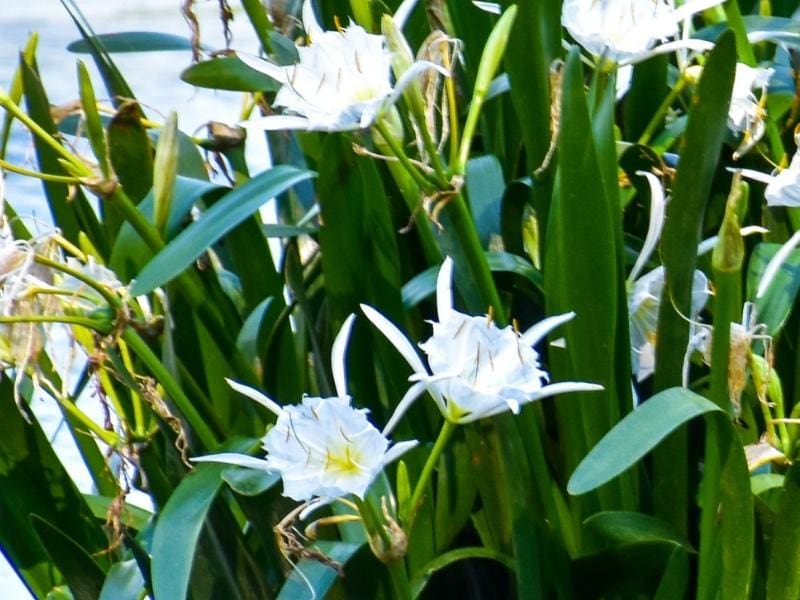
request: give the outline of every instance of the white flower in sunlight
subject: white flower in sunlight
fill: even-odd
[[[298,46],[299,63],[288,66],[278,66],[268,61],[242,55],[238,57],[250,67],[263,73],[282,84],[273,103],[291,114],[269,116],[245,122],[245,126],[256,126],[267,130],[298,129],[313,131],[341,131],[367,128],[384,109],[395,102],[404,88],[424,70],[439,67],[423,61],[415,63],[393,87],[391,80],[391,57],[384,36],[367,33],[362,27],[352,24],[339,31],[323,31],[317,20],[310,0],[305,0],[302,9],[304,27],[310,42],[307,46]],[[404,3],[395,15],[395,20],[405,18],[410,8]]]
[[[602,386],[579,382],[561,382],[547,385],[550,375],[540,367],[538,354],[532,347],[552,330],[576,316],[571,313],[548,318],[520,334],[511,327],[498,328],[489,316],[477,317],[464,314],[453,309],[452,278],[453,262],[448,256],[440,269],[437,282],[437,309],[439,321],[433,323],[433,336],[419,346],[427,354],[430,371],[425,366],[412,345],[396,326],[370,306],[362,305],[362,310],[369,319],[397,349],[415,371],[409,379],[415,382],[402,399],[383,432],[391,431],[413,401],[427,389],[445,418],[454,423],[467,423],[507,411],[518,412],[521,404],[566,392],[602,390]]]
[[[723,0],[689,0],[676,8],[673,1],[666,0],[564,0],[562,11],[562,24],[577,42],[596,57],[602,57],[615,62],[636,62],[648,57],[653,49],[660,41],[677,36],[680,32],[680,24],[697,12],[722,3]],[[664,51],[671,51],[678,48],[709,49],[712,45],[700,40],[683,39],[674,47],[665,47]]]
[[[766,89],[774,70],[770,68],[754,68],[739,62],[736,67],[736,72],[728,117],[728,127],[735,132],[743,133],[742,142],[733,155],[734,160],[746,153],[763,137],[766,129],[765,119],[766,111],[763,104],[766,100]],[[760,89],[760,99],[753,93],[753,89]]]
[[[647,178],[650,189],[651,210],[647,234],[641,251],[627,279],[630,339],[632,355],[632,370],[637,381],[641,382],[654,372],[658,317],[664,283],[665,268],[660,266],[639,277],[641,272],[658,244],[665,220],[666,200],[663,188],[658,178],[650,172],[637,171],[637,175]],[[709,287],[707,277],[700,271],[695,269],[692,287],[691,308],[689,319],[693,324],[709,297]]]
[[[387,438],[367,420],[368,410],[352,408],[347,392],[345,374],[345,351],[354,318],[352,314],[345,322],[334,343],[332,353],[332,365],[337,396],[327,398],[303,397],[302,404],[282,407],[253,388],[228,380],[232,388],[263,405],[277,416],[277,422],[263,438],[263,447],[266,451],[266,459],[231,453],[203,456],[192,460],[198,461],[219,462],[279,472],[283,481],[284,495],[298,501],[306,501],[315,498],[333,498],[352,494],[363,499],[369,485],[386,465],[416,445],[417,441],[401,442],[391,447]]]

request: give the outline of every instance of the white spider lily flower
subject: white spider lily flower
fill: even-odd
[[[768,68],[754,68],[742,63],[737,63],[736,71],[728,117],[728,126],[732,131],[743,134],[742,142],[733,155],[734,161],[751,149],[764,135],[766,128],[765,118],[766,110],[763,105],[766,100],[766,91],[770,78],[774,73],[774,69]],[[754,94],[753,89],[760,89],[760,99]]]
[[[405,87],[424,71],[431,68],[447,71],[429,62],[419,61],[406,71],[393,87],[391,80],[391,54],[387,47],[384,36],[367,33],[363,28],[352,23],[340,31],[324,31],[317,20],[310,0],[305,0],[302,8],[303,24],[310,41],[309,45],[297,47],[300,62],[289,66],[278,66],[268,61],[242,54],[238,56],[245,64],[283,84],[276,96],[274,105],[285,109],[290,114],[269,116],[244,122],[243,125],[269,130],[298,129],[312,131],[342,131],[362,129],[371,125],[380,115],[382,111],[396,102]],[[395,15],[395,22],[403,22],[416,0],[406,0]]]
[[[662,265],[639,277],[641,272],[657,246],[663,227],[665,219],[666,200],[663,188],[658,178],[650,172],[637,171],[636,175],[645,176],[650,187],[651,207],[648,229],[642,249],[627,279],[632,372],[639,383],[654,373],[658,318],[665,279],[665,271]],[[694,322],[707,301],[710,292],[707,277],[700,271],[696,269],[693,276],[690,321]]]
[[[639,62],[657,53],[652,50],[659,42],[679,35],[681,23],[699,11],[721,4],[723,0],[689,0],[676,8],[671,0],[565,0],[562,9],[562,24],[574,39],[591,54],[619,63]],[[660,50],[669,51],[685,48],[702,51],[710,49],[714,45],[700,40],[682,39]]]
[[[641,382],[655,371],[655,354],[657,339],[658,316],[665,282],[664,278],[665,272],[663,266],[659,266],[636,280],[628,297],[628,305],[630,321],[630,333],[632,356],[632,369],[637,382]],[[690,339],[694,337],[697,325],[695,323],[698,315],[705,305],[710,295],[708,278],[699,270],[695,270],[693,277],[689,320],[692,324]]]
[[[266,452],[265,460],[231,452],[195,458],[195,461],[220,462],[253,468],[280,472],[283,482],[283,494],[297,501],[307,501],[317,498],[335,498],[352,494],[363,499],[370,484],[385,466],[416,445],[416,441],[401,442],[390,447],[390,442],[367,418],[368,410],[352,408],[346,387],[345,368],[345,351],[354,319],[352,314],[345,322],[333,345],[332,365],[337,396],[325,398],[304,396],[301,405],[281,406],[253,388],[228,380],[233,389],[261,404],[277,416],[277,422],[263,438],[263,447]]]
[[[463,424],[511,410],[516,415],[522,404],[566,392],[603,390],[602,386],[580,382],[560,382],[548,385],[549,374],[540,367],[538,354],[532,347],[552,330],[573,318],[575,314],[569,313],[545,319],[521,334],[510,327],[498,328],[489,316],[478,317],[464,314],[453,309],[452,276],[453,262],[448,256],[440,269],[437,281],[437,302],[438,322],[433,322],[433,335],[419,346],[429,358],[427,368],[411,343],[397,327],[372,307],[360,305],[366,316],[397,349],[414,371],[409,380],[414,383],[403,398],[384,429],[384,433],[390,432],[415,399],[427,390],[432,396],[444,418],[453,423]]]

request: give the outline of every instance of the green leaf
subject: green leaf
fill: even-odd
[[[658,391],[681,384],[690,325],[684,316],[691,313],[691,294],[703,219],[724,138],[727,134],[727,117],[737,58],[734,33],[724,34],[708,57],[689,115],[681,149],[681,154],[672,190],[672,198],[667,206],[660,250],[666,281],[661,297],[668,300],[660,303],[658,321],[654,389]],[[682,529],[686,528],[689,499],[688,442],[685,432],[681,432],[654,455],[654,513]]]
[[[103,585],[99,600],[139,600],[142,596],[144,590],[145,582],[135,558],[116,563],[110,568]]]
[[[153,515],[148,511],[126,502],[119,516],[121,523],[130,528],[137,531],[143,531],[149,523]],[[83,497],[89,508],[97,519],[103,521],[107,518],[108,512],[115,498],[92,494],[84,494]]]
[[[795,462],[786,474],[783,494],[776,517],[770,554],[767,578],[767,600],[797,600],[800,596],[800,545],[797,538],[800,531],[800,463]]]
[[[432,576],[438,572],[461,560],[482,559],[495,561],[501,564],[511,571],[514,571],[516,567],[513,559],[495,550],[483,547],[462,547],[442,554],[438,556],[424,567],[422,571],[411,583],[413,594],[416,599],[423,592],[426,585]]]
[[[682,545],[687,551],[693,551],[690,542],[680,533],[667,523],[659,519],[642,513],[619,511],[607,511],[594,514],[583,522],[585,531],[598,541],[599,547],[643,542],[668,541]]]
[[[166,51],[192,51],[192,43],[190,39],[178,35],[148,31],[129,31],[127,32],[117,32],[97,35],[71,42],[66,46],[69,52],[80,54],[90,54],[93,50],[93,44],[100,44],[109,53],[128,53]]]
[[[223,193],[227,188],[205,181],[177,176],[172,195],[171,213],[167,223],[166,236],[168,240],[174,238],[180,230],[186,217],[194,205],[202,199],[209,200],[215,195]],[[152,252],[129,223],[124,223],[121,228],[116,238],[109,263],[111,267],[122,280],[130,280],[152,255]],[[139,203],[138,208],[148,220],[152,222],[153,208],[153,197],[151,192]]]
[[[53,587],[62,581],[43,548],[32,526],[29,516],[33,512],[58,527],[68,536],[90,552],[97,552],[107,547],[107,538],[55,454],[49,440],[36,421],[29,423],[24,420],[13,399],[12,381],[5,376],[0,383],[0,420],[3,424],[3,434],[0,438],[0,512],[0,544],[7,559],[37,597],[42,597]]]
[[[228,468],[225,464],[209,463],[201,463],[190,473],[184,477],[162,510],[154,530],[152,546],[152,577],[154,598],[186,598],[195,550],[208,511],[222,484],[221,473]],[[247,450],[248,443],[240,443],[241,450]]]
[[[577,495],[593,490],[616,477],[631,467],[654,448],[673,431],[693,418],[711,412],[724,412],[712,402],[684,388],[671,388],[653,396],[630,413],[611,430],[589,453],[581,462],[570,478],[567,489],[570,494]]]
[[[482,247],[487,247],[492,236],[501,234],[500,221],[501,202],[505,188],[502,168],[497,158],[493,154],[470,159],[467,164],[465,178],[467,195]]]
[[[772,282],[761,297],[756,298],[756,291],[767,265],[777,251],[781,248],[781,244],[759,243],[755,248],[749,260],[747,275],[747,297],[754,302],[759,323],[766,325],[766,333],[771,336],[775,336],[781,331],[794,307],[800,285],[800,249],[791,252],[776,274]]]
[[[576,597],[585,599],[604,598],[636,598],[643,597],[652,598],[663,579],[665,572],[669,567],[675,549],[685,553],[679,544],[662,540],[633,543],[606,549],[599,552],[578,558],[573,564],[573,578],[576,588]]]
[[[127,102],[119,106],[108,127],[109,156],[113,169],[128,197],[135,203],[141,201],[152,187],[154,149],[141,120],[144,116],[139,103]],[[111,204],[108,209],[114,217],[114,225],[110,227],[114,232],[122,218]]]
[[[261,494],[268,490],[279,482],[281,478],[280,473],[276,471],[268,471],[232,466],[222,472],[222,478],[236,493],[248,496],[256,496]]]
[[[562,115],[554,193],[547,229],[544,270],[547,314],[559,314],[574,311],[577,316],[558,331],[558,336],[565,334],[568,352],[551,352],[554,380],[586,381],[603,385],[604,391],[571,394],[558,400],[556,408],[564,442],[566,468],[573,469],[587,449],[599,441],[618,419],[619,411],[616,376],[616,359],[619,310],[618,285],[621,278],[616,243],[617,201],[607,196],[608,159],[601,161],[592,126],[600,126],[602,120],[599,116],[592,120],[584,87],[583,69],[578,48],[573,46],[563,72]],[[627,480],[600,492],[601,509],[622,509]],[[605,94],[603,103],[613,102],[613,96]],[[631,387],[627,377],[619,386]]]
[[[655,594],[654,600],[671,600],[685,597],[690,575],[689,568],[689,563],[686,551],[681,547],[676,547],[673,551],[667,563],[665,570]]]
[[[294,568],[279,593],[278,600],[312,600],[324,598],[336,579],[337,574],[334,569],[317,560],[304,558],[295,564]],[[361,545],[352,543],[325,541],[313,543],[312,548],[340,564],[344,564],[354,555]]]
[[[131,290],[131,294],[135,296],[142,295],[171,280],[189,266],[199,256],[228,232],[253,214],[267,200],[283,192],[296,183],[312,177],[314,173],[283,165],[269,170],[255,177],[228,193],[181,233],[150,261],[139,274]]]
[[[82,36],[87,42],[95,64],[102,77],[112,102],[114,106],[118,106],[127,100],[136,98],[121,73],[111,59],[108,53],[94,32],[74,0],[60,0],[69,14]]]
[[[183,71],[180,75],[181,80],[191,85],[204,88],[249,92],[266,91],[275,91],[281,86],[277,81],[251,68],[235,57],[220,57],[194,64]]]
[[[313,234],[319,230],[315,227],[281,224],[263,224],[262,229],[264,236],[268,238],[287,238]]]
[[[63,574],[75,600],[95,600],[99,597],[106,574],[88,552],[78,543],[58,528],[36,514],[31,514],[31,523],[47,553]]]

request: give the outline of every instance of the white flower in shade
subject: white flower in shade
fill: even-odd
[[[636,280],[629,295],[628,304],[630,319],[630,332],[632,356],[632,369],[637,381],[641,382],[654,372],[658,317],[664,283],[664,268],[659,266]],[[690,337],[694,336],[694,331],[697,326],[694,322],[710,296],[708,279],[701,271],[695,270],[692,283],[690,320],[692,329]]]
[[[362,305],[364,313],[402,355],[414,371],[410,379],[414,383],[401,401],[383,432],[391,431],[413,401],[426,390],[430,393],[444,417],[451,422],[467,423],[507,411],[518,412],[522,404],[564,392],[601,390],[603,386],[579,382],[561,382],[548,385],[549,374],[540,367],[538,354],[532,347],[553,329],[575,317],[570,313],[548,318],[521,334],[510,327],[498,328],[489,316],[477,317],[464,314],[453,309],[452,280],[453,262],[448,257],[440,269],[437,282],[437,307],[439,322],[433,322],[433,335],[419,347],[427,354],[429,369],[425,366],[412,345],[396,326],[370,306]]]
[[[282,407],[253,388],[230,381],[232,388],[263,405],[277,416],[277,422],[263,438],[263,447],[266,452],[266,460],[231,452],[195,458],[195,461],[219,462],[279,472],[284,484],[283,494],[297,501],[306,501],[316,498],[333,498],[352,494],[363,499],[369,486],[385,465],[416,445],[416,441],[401,442],[390,447],[388,439],[367,420],[368,410],[353,408],[347,394],[345,372],[345,350],[354,318],[352,314],[344,324],[333,345],[332,365],[337,396],[328,398],[304,397],[300,405]]]
[[[289,114],[269,116],[249,121],[243,124],[270,130],[295,129],[314,131],[342,131],[366,128],[372,124],[383,110],[395,102],[405,87],[425,70],[439,67],[423,61],[418,62],[408,69],[394,86],[391,81],[391,54],[387,47],[384,36],[367,33],[363,28],[352,23],[340,31],[324,31],[318,23],[310,0],[305,0],[302,8],[303,24],[310,42],[307,46],[298,46],[299,63],[288,66],[278,66],[266,60],[240,55],[240,59],[252,68],[261,72],[282,84],[273,105],[285,108]],[[405,19],[411,8],[405,2],[395,15],[395,21]]]
[[[774,69],[769,68],[754,68],[739,62],[736,67],[736,71],[728,117],[728,127],[735,132],[743,133],[742,142],[733,155],[735,160],[744,154],[756,144],[764,135],[766,128],[765,120],[766,112],[763,103],[766,99],[766,90]],[[760,89],[760,101],[754,93],[753,89]]]
[[[676,8],[673,1],[665,0],[564,0],[562,11],[562,24],[574,39],[590,53],[597,57],[602,57],[615,62],[636,62],[651,56],[652,50],[660,41],[677,36],[680,32],[680,24],[697,12],[722,3],[723,0],[689,0]],[[683,39],[677,45],[664,47],[664,51],[686,48],[702,50],[708,49],[711,45],[700,40]]]
[[[666,200],[664,190],[658,178],[650,172],[637,171],[637,175],[643,176],[647,179],[650,189],[651,210],[647,234],[641,251],[627,279],[630,339],[632,356],[632,371],[637,381],[641,382],[654,372],[658,317],[664,284],[665,271],[661,265],[641,276],[641,272],[657,246],[665,220]],[[709,294],[709,287],[707,278],[700,270],[695,270],[693,278],[691,302],[690,322],[694,322],[707,301]]]

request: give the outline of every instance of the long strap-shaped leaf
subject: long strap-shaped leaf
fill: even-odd
[[[205,212],[202,217],[187,228],[153,258],[140,272],[130,293],[135,296],[146,294],[177,276],[208,248],[254,213],[267,200],[282,193],[294,184],[314,176],[313,172],[282,165],[269,170],[251,179],[246,183],[234,189]]]
[[[736,57],[735,41],[732,32],[722,36],[706,62],[689,117],[662,238],[661,251],[666,277],[660,308],[656,355],[655,390],[661,390],[681,383],[682,368],[689,335],[689,324],[684,316],[690,314],[692,284],[696,261],[696,249],[700,240],[703,217],[727,127],[728,109],[735,71]],[[654,455],[654,499],[658,515],[685,531],[687,517],[685,509],[689,504],[687,461],[687,439],[680,434]]]
[[[582,494],[597,488],[630,468],[672,433],[697,416],[704,415],[708,424],[708,434],[716,442],[718,467],[709,473],[702,485],[719,485],[715,504],[701,507],[705,511],[711,511],[718,517],[709,533],[716,547],[705,564],[701,562],[699,580],[715,583],[702,591],[712,593],[726,599],[747,598],[753,558],[753,504],[746,461],[740,441],[726,413],[714,403],[684,388],[672,388],[657,394],[630,413],[593,448],[576,469],[569,481],[568,490],[571,494]]]

